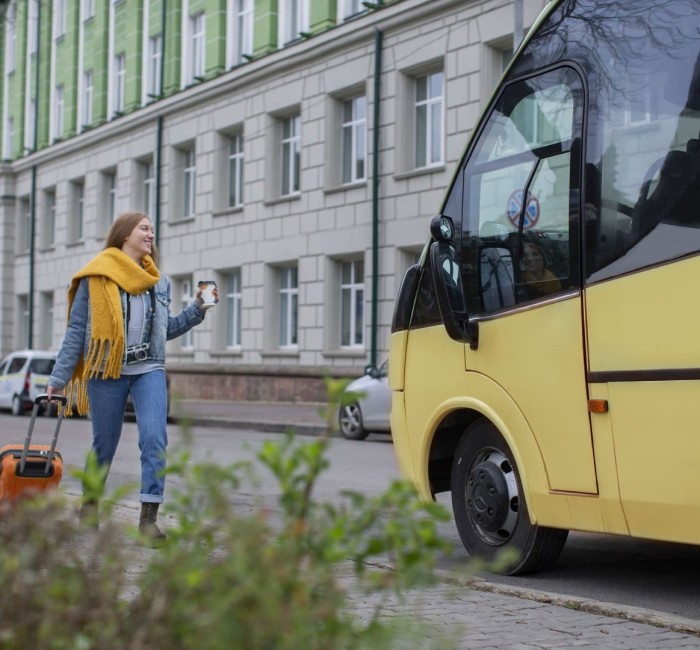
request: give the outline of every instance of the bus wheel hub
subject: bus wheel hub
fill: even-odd
[[[503,525],[509,512],[509,492],[507,482],[500,468],[492,462],[484,461],[473,467],[467,479],[466,490],[466,496],[467,506],[473,521],[486,531],[497,532]]]

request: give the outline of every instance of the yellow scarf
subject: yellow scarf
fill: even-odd
[[[68,311],[69,315],[80,280],[87,276],[88,280],[91,321],[91,334],[86,359],[82,353],[66,390],[66,415],[71,415],[74,396],[79,414],[84,416],[89,410],[86,386],[87,380],[101,374],[104,379],[120,377],[125,347],[125,330],[120,293],[120,288],[132,295],[138,295],[152,287],[160,280],[160,274],[152,258],[148,255],[144,257],[140,266],[120,249],[111,247],[102,251],[73,277],[68,292]]]

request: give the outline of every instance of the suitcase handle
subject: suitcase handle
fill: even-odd
[[[67,399],[64,395],[56,394],[52,395],[50,399],[49,399],[47,394],[40,394],[34,399],[34,404],[39,404],[44,401],[56,401],[60,402],[64,407],[67,403]]]
[[[40,404],[44,401],[58,401],[62,406],[58,412],[58,416],[56,425],[47,458],[44,474],[49,476],[52,461],[54,457],[57,440],[64,415],[64,408],[67,403],[67,399],[65,396],[56,394],[50,397],[46,394],[40,394],[35,398],[27,433],[25,437],[24,445],[20,461],[19,468],[20,473],[24,472],[26,461],[36,419]]]

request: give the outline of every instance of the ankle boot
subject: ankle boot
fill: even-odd
[[[99,524],[98,501],[95,499],[85,499],[82,503],[78,513],[78,517],[80,524],[86,527],[97,529]]]
[[[166,539],[166,534],[160,530],[156,523],[159,503],[144,503],[141,504],[141,512],[139,524],[139,533],[144,543],[152,546],[157,545]]]

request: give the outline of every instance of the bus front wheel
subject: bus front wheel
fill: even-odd
[[[564,546],[569,531],[538,526],[531,524],[517,466],[505,439],[489,421],[481,419],[469,426],[463,435],[457,448],[453,464],[451,489],[454,517],[463,544],[470,556],[489,563],[489,570],[510,575],[530,573],[550,565],[556,560]]]

